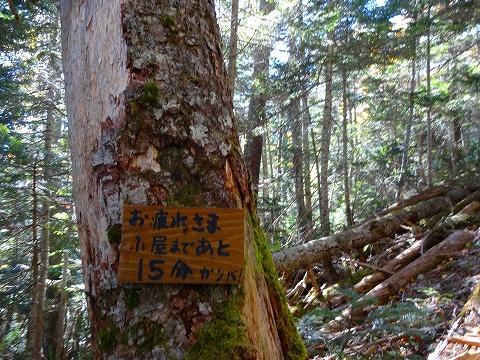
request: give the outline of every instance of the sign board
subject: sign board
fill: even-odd
[[[206,208],[188,208],[153,206],[139,206],[127,205],[123,211],[122,235],[118,278],[119,282],[207,284],[237,284],[243,280],[244,264],[244,213],[242,209]]]

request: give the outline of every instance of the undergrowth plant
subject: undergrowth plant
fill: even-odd
[[[343,308],[333,309],[318,308],[309,311],[299,321],[300,332],[306,343],[311,356],[317,355],[328,356],[337,359],[421,359],[416,353],[419,347],[434,336],[438,320],[429,308],[416,301],[408,301],[397,303],[391,303],[378,306],[376,299],[364,298],[364,294],[359,294],[352,290],[336,288],[336,291],[349,299]],[[357,316],[364,310],[369,312],[364,318]]]

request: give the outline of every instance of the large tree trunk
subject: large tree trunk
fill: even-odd
[[[165,1],[89,0],[79,3],[62,0],[61,9],[66,95],[73,163],[74,187],[85,284],[92,324],[92,343],[96,345],[96,358],[189,359],[303,359],[306,355],[277,280],[272,260],[252,206],[250,189],[233,122],[231,101],[225,80],[226,75],[219,45],[220,41],[212,2],[205,0],[182,2]],[[121,225],[123,204],[243,208],[245,215],[245,259],[244,284],[240,286],[212,286],[145,284],[124,284],[117,281],[119,247],[115,240],[107,236],[108,229]]]

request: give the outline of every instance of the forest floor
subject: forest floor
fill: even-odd
[[[446,357],[437,357],[434,353],[448,335],[462,335],[476,331],[480,332],[480,322],[476,324],[457,323],[454,332],[452,328],[480,280],[480,231],[477,230],[476,242],[468,244],[463,250],[454,252],[444,261],[433,269],[414,278],[386,303],[380,306],[372,305],[374,309],[366,318],[359,320],[352,320],[349,326],[332,327],[332,320],[337,319],[344,307],[339,310],[326,310],[323,302],[317,302],[316,306],[297,316],[299,330],[306,343],[311,359],[317,360],[324,359],[427,359],[432,360]],[[461,355],[471,347],[466,345],[461,348],[452,349],[447,359],[464,359]],[[339,290],[351,297],[349,302],[354,303],[360,299],[348,290]],[[468,359],[480,359],[480,354],[475,357],[464,357]],[[294,307],[294,313],[298,309]]]
[[[406,287],[404,291],[396,297],[395,301],[405,301],[405,299],[415,299],[431,310],[430,318],[439,321],[445,326],[439,326],[436,333],[434,333],[431,339],[427,338],[420,342],[414,352],[423,359],[427,359],[429,354],[431,359],[435,357],[433,353],[443,339],[452,328],[452,325],[458,317],[480,280],[480,245],[478,241],[460,251],[452,253],[450,258],[429,272],[420,275]],[[456,333],[464,333],[472,329],[466,329],[466,323],[455,329]],[[452,358],[461,354],[451,354]],[[476,357],[480,360],[480,354]]]
[[[411,223],[401,225],[391,235],[365,247],[367,255],[361,262],[355,251],[343,252],[331,258],[333,265],[339,276],[335,281],[326,279],[322,263],[285,272],[284,276],[287,298],[297,321],[299,331],[306,344],[310,359],[318,360],[349,359],[417,359],[440,360],[448,359],[465,360],[480,359],[480,231],[478,227],[480,216],[480,193],[478,188],[461,202],[436,219],[435,227],[422,229]],[[425,249],[423,245],[431,242],[433,233],[440,236]],[[469,222],[466,227],[464,221],[467,217]],[[416,251],[415,257],[410,256]]]

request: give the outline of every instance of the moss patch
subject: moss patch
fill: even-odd
[[[107,236],[109,243],[114,244],[120,244],[121,240],[121,225],[117,224],[116,225],[108,227],[107,230]]]
[[[275,314],[275,319],[282,346],[283,353],[286,360],[298,360],[307,359],[307,351],[305,345],[301,339],[296,327],[293,317],[288,308],[285,294],[278,281],[278,275],[275,269],[274,262],[268,247],[267,241],[257,219],[252,214],[249,219],[250,225],[253,230],[256,252],[257,261],[264,276],[267,284],[269,294]]]
[[[178,195],[178,202],[183,206],[193,206],[197,205],[198,200],[201,189],[200,184],[197,182],[191,182],[183,187],[180,191]]]
[[[176,24],[175,20],[172,16],[168,15],[163,15],[161,18],[162,24],[165,28],[171,31],[175,30]]]
[[[107,353],[114,347],[115,343],[116,331],[114,327],[115,326],[109,325],[104,328],[100,329],[98,336],[99,340],[98,346],[101,351]]]
[[[216,311],[217,317],[213,320],[202,327],[197,335],[198,340],[188,351],[185,358],[187,360],[208,360],[212,359],[219,360],[239,360],[253,357],[253,350],[247,339],[246,321],[241,311],[241,300],[244,296],[243,290],[240,294],[231,297],[226,303],[222,303],[220,308]]]
[[[136,102],[133,101],[128,105],[130,117],[127,123],[126,129],[128,137],[132,139],[135,139],[139,134],[141,130],[141,116],[139,106],[140,105]]]
[[[146,334],[145,339],[141,345],[139,345],[138,350],[140,354],[144,353],[149,352],[157,345],[159,345],[166,349],[168,348],[168,337],[165,332],[161,326],[155,323],[151,323],[146,330]]]
[[[159,100],[158,100],[160,93],[159,88],[155,81],[152,80],[147,83],[144,87],[142,91],[142,95],[140,99],[140,103],[144,105],[154,107],[158,107],[159,105]]]
[[[139,292],[135,289],[129,289],[131,290],[127,290],[127,294],[125,300],[125,304],[126,308],[130,310],[135,308],[140,302],[140,296]]]

